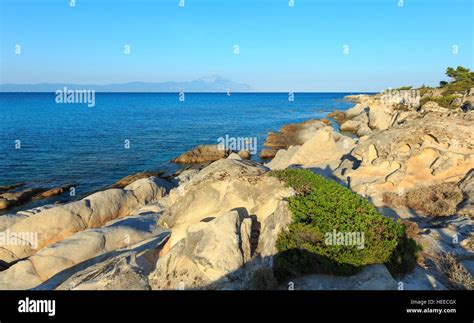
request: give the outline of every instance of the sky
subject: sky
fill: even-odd
[[[436,85],[444,78],[445,67],[461,65],[473,69],[474,0],[294,0],[294,6],[287,0],[184,0],[184,6],[180,6],[180,0],[75,0],[75,6],[70,5],[71,0],[0,0],[0,83],[65,83],[102,84],[141,81],[147,82],[188,81],[211,75],[218,75],[235,82],[249,84],[255,91],[305,91],[309,92],[342,91],[376,91],[408,85]],[[125,53],[127,44],[130,51]]]

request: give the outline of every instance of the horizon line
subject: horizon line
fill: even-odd
[[[84,91],[93,91],[97,93],[112,94],[178,94],[182,93],[205,94],[269,94],[286,94],[290,93],[297,94],[344,94],[348,93],[359,94],[376,94],[381,92],[379,91],[178,91],[154,91],[150,92],[132,91],[109,91],[87,90]],[[1,91],[0,89],[0,93],[5,94],[11,94],[15,93],[27,94],[25,93],[35,94],[46,93],[55,94],[56,91]],[[71,89],[73,91],[83,91],[83,89]]]

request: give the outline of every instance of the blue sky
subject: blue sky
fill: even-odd
[[[473,0],[404,0],[404,6],[398,6],[400,0],[295,0],[294,7],[290,7],[287,0],[185,0],[185,7],[179,7],[179,0],[76,0],[76,7],[69,7],[69,0],[1,0],[0,34],[1,83],[28,83],[57,82],[98,84],[137,81],[188,81],[212,74],[216,74],[233,81],[250,84],[257,91],[374,91],[405,85],[434,85],[444,78],[445,67],[462,65],[473,69]],[[16,44],[21,45],[21,55],[14,54]],[[124,45],[130,45],[130,55],[124,55]],[[239,45],[241,54],[234,54],[234,45]],[[343,54],[343,45],[349,45],[349,54]],[[453,54],[453,46],[458,46],[459,54]]]

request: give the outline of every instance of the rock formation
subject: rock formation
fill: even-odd
[[[249,161],[249,152],[224,151],[213,145],[201,146],[178,157],[173,162],[201,164],[185,167],[168,179],[153,177],[160,174],[146,172],[128,176],[106,189],[92,194],[80,200],[62,205],[46,205],[0,217],[0,289],[137,289],[142,290],[185,289],[285,289],[289,286],[284,282],[278,286],[272,275],[279,235],[293,221],[288,202],[296,192],[267,172],[291,167],[306,168],[336,181],[368,199],[387,217],[403,219],[408,233],[423,248],[415,271],[402,277],[393,277],[383,264],[369,266],[349,278],[316,273],[291,280],[295,289],[396,289],[402,281],[405,289],[446,289],[452,286],[441,260],[443,254],[454,254],[470,273],[474,267],[473,202],[474,137],[473,132],[474,111],[466,108],[473,98],[469,95],[460,97],[459,108],[449,109],[407,91],[348,97],[357,104],[346,112],[333,112],[330,116],[340,123],[341,133],[335,131],[327,120],[312,120],[282,127],[278,133],[270,133],[260,156],[274,158],[266,164]],[[23,187],[1,187],[0,207],[10,204],[12,191]],[[34,237],[25,237],[24,233],[34,233]],[[433,89],[430,97],[438,95]]]
[[[114,219],[129,216],[145,204],[157,201],[167,193],[165,180],[151,178],[138,180],[122,189],[111,189],[93,194],[82,200],[54,207],[44,209],[29,216],[23,213],[8,217],[0,223],[4,230],[2,233],[4,240],[9,241],[20,239],[23,233],[35,233],[35,241],[28,241],[28,243],[16,243],[0,246],[0,262],[11,263],[22,258],[34,255],[37,251],[66,238],[77,232],[92,228],[99,227]]]
[[[186,164],[201,163],[210,162],[225,158],[230,155],[231,151],[227,149],[223,149],[218,145],[201,145],[189,151],[184,153],[176,158],[173,159],[172,162],[177,163]]]
[[[262,150],[260,158],[264,159],[273,158],[278,150],[290,148],[290,146],[301,145],[311,138],[315,130],[325,127],[328,124],[320,120],[309,120],[301,123],[285,125],[276,133],[270,132],[263,146],[270,148]]]

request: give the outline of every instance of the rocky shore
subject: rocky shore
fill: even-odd
[[[474,112],[470,109],[460,109],[474,102],[472,90],[462,97],[458,108],[447,108],[419,97],[412,100],[403,91],[350,97],[357,104],[346,112],[338,111],[327,116],[340,124],[341,133],[335,131],[329,120],[312,120],[284,127],[278,132],[269,134],[264,155],[273,159],[264,164],[248,160],[248,154],[217,150],[209,146],[203,146],[177,157],[176,161],[184,163],[206,163],[198,167],[185,168],[174,176],[164,177],[159,173],[143,173],[132,175],[105,189],[70,203],[44,206],[0,217],[0,289],[128,289],[151,290],[174,289],[287,289],[290,280],[295,289],[398,289],[402,283],[404,289],[440,289],[473,288],[474,260],[473,209],[474,201],[473,171],[474,165]],[[394,276],[383,263],[367,265],[358,273],[343,277],[317,272],[285,280],[276,280],[273,274],[279,236],[295,220],[288,203],[298,192],[268,172],[289,168],[304,168],[342,185],[370,201],[386,218],[403,220],[406,232],[421,248],[415,269],[401,276]],[[1,187],[0,205],[13,203],[7,192],[18,187]],[[50,194],[45,191],[34,194]]]

